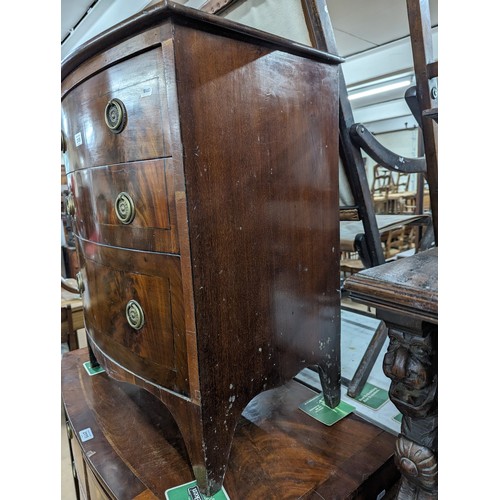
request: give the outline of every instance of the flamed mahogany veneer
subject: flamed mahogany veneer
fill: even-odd
[[[326,402],[333,407],[340,401],[339,337],[340,321],[338,182],[338,64],[342,60],[335,56],[164,0],[86,43],[62,63],[62,144],[70,194],[67,205],[74,224],[80,268],[78,276],[90,349],[110,376],[146,389],[166,405],[181,430],[194,473],[204,494],[212,495],[222,487],[235,426],[244,408],[258,393],[284,384],[306,366],[318,365]]]
[[[384,491],[391,491],[399,476],[394,463],[394,444],[397,438],[352,413],[333,426],[326,426],[298,409],[299,404],[318,394],[293,379],[281,386],[260,394],[246,407],[237,424],[223,487],[231,500],[316,500],[375,499]],[[62,396],[66,413],[70,448],[74,459],[75,473],[82,498],[105,499],[165,500],[165,491],[192,481],[192,473],[184,442],[170,413],[158,399],[137,386],[113,380],[104,373],[89,377],[83,365],[90,357],[85,347],[65,354],[62,360]]]

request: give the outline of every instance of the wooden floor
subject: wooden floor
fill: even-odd
[[[377,324],[376,319],[349,312],[342,314],[343,323],[342,327],[343,335],[342,345],[343,377],[351,378]],[[359,422],[368,421],[395,437],[399,430],[399,425],[393,417],[398,413],[389,400],[382,408],[376,411],[371,411],[363,405],[357,405],[356,417],[352,416],[355,423],[350,423],[355,429]],[[61,496],[62,500],[70,500],[77,499],[75,492],[69,455],[69,449],[66,436],[66,427],[62,410],[61,413],[61,472],[62,482]],[[380,370],[383,351],[368,381],[384,389],[388,388],[389,382]],[[347,492],[352,490],[346,489],[345,497],[336,495],[329,496],[329,488],[333,487],[326,480],[324,490],[318,489],[316,498],[330,499],[335,498],[376,498],[376,496],[351,496]],[[346,388],[343,386],[343,400],[356,406],[356,402],[346,396]],[[393,498],[395,493],[393,489],[388,491],[379,498],[389,499]],[[80,346],[86,345],[83,329],[79,334]],[[295,497],[293,495],[286,498],[305,498],[300,495]],[[247,496],[240,498],[247,500]],[[350,466],[355,469],[355,465]],[[235,500],[232,496],[231,500]]]

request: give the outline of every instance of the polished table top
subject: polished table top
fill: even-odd
[[[246,408],[237,427],[224,486],[231,500],[319,498],[337,499],[352,498],[375,498],[384,489],[388,490],[398,477],[393,461],[395,437],[352,413],[330,427],[317,421],[299,409],[299,404],[315,397],[318,393],[293,380],[284,386],[259,394]],[[176,425],[167,409],[149,393],[133,385],[112,380],[104,372],[90,377],[82,366],[88,359],[87,348],[66,353],[62,360],[62,395],[65,408],[76,439],[82,430],[90,428],[94,438],[79,443],[91,468],[113,498],[165,498],[165,490],[194,480],[184,445]]]

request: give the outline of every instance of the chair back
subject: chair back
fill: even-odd
[[[408,17],[416,84],[416,95],[421,121],[422,136],[426,162],[426,177],[429,187],[430,201],[434,231],[434,237],[435,245],[438,246],[438,94],[437,90],[438,68],[438,61],[434,60],[432,39],[431,22],[429,0],[407,0]]]

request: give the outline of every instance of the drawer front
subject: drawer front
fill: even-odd
[[[86,329],[101,350],[116,362],[137,375],[179,393],[188,395],[188,385],[180,261],[179,257],[157,253],[123,250],[78,240],[79,250],[83,263],[81,274],[83,281],[83,301]]]
[[[170,158],[78,170],[68,175],[68,182],[74,202],[74,212],[75,232],[84,239],[113,246],[158,252],[178,253],[179,249],[175,221],[175,204],[173,186],[173,164]]]
[[[159,48],[144,53],[106,69],[98,73],[71,91],[62,102],[62,130],[66,147],[65,164],[67,173],[81,168],[160,157],[170,156],[169,135],[165,105],[165,81],[162,76],[163,70],[161,51]],[[115,127],[121,111],[123,118],[123,129],[109,127],[106,122],[106,111],[108,116],[108,123]]]

